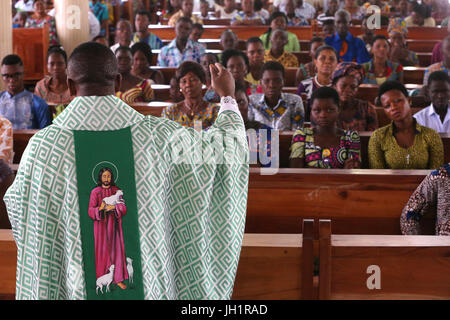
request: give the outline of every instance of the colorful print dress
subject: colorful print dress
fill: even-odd
[[[291,153],[290,158],[304,158],[306,167],[319,168],[343,168],[346,160],[351,158],[360,160],[360,137],[356,131],[346,131],[340,138],[339,146],[329,148],[325,148],[315,145],[314,140],[314,133],[313,128],[306,128],[295,131],[291,146]]]

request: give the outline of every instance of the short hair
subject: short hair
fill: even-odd
[[[322,27],[326,25],[330,25],[334,26],[335,24],[335,20],[333,19],[327,19],[326,21],[325,19],[322,23]]]
[[[219,62],[219,58],[218,57],[215,53],[209,52],[205,52],[201,57],[208,55],[214,57],[214,58],[217,64]]]
[[[259,43],[263,46],[264,46],[262,40],[258,37],[251,37],[247,40],[246,44],[246,48],[248,48],[249,44],[254,43]]]
[[[222,39],[223,36],[227,34],[231,34],[237,41],[238,39],[238,38],[236,34],[233,30],[229,29],[225,30],[221,33],[220,39]]]
[[[441,71],[434,71],[429,75],[428,82],[428,86],[430,86],[433,80],[434,81],[442,81],[446,82],[450,84],[450,78],[447,72]]]
[[[388,39],[385,35],[376,35],[373,39],[371,43],[372,47],[374,43],[378,40],[385,40],[388,44],[390,47],[390,43]]]
[[[48,49],[47,56],[47,62],[50,56],[50,55],[55,54],[60,54],[64,59],[66,66],[67,64],[67,54],[64,49],[60,46],[52,46]]]
[[[194,73],[200,80],[203,83],[207,82],[206,81],[206,77],[205,72],[203,68],[199,63],[192,61],[184,61],[177,69],[175,74],[177,82],[178,84],[180,80],[180,79],[190,72]]]
[[[386,81],[379,87],[378,94],[378,100],[381,101],[381,96],[385,93],[392,90],[397,90],[403,93],[404,96],[407,97],[409,96],[406,88],[403,84],[398,81],[392,80],[388,80],[390,81]]]
[[[151,16],[149,12],[145,10],[140,10],[142,11],[138,11],[135,16],[136,17],[138,15],[147,16],[149,20],[151,20]]]
[[[335,20],[337,20],[339,16],[343,15],[345,16],[347,21],[350,23],[351,19],[351,15],[350,14],[347,10],[343,9],[339,9],[335,14],[334,16]]]
[[[79,84],[111,85],[115,80],[118,73],[118,67],[117,60],[113,52],[108,47],[96,42],[86,42],[75,48],[68,60],[68,75],[73,81]]]
[[[98,35],[96,36],[90,41],[95,42],[97,40],[102,38],[106,40],[106,37],[102,35]]]
[[[176,23],[177,24],[181,22],[191,23],[189,24],[193,25],[193,24],[192,20],[188,17],[187,16],[183,16],[179,18],[178,19]]]
[[[285,71],[284,66],[280,63],[276,61],[269,61],[265,63],[264,64],[261,70],[261,76],[265,71],[269,70],[274,71],[280,71],[282,75],[283,79],[285,76]]]
[[[430,9],[426,6],[422,4],[417,4],[413,6],[412,12],[416,12],[416,13],[421,15],[422,17],[427,18],[431,15]]]
[[[243,52],[239,50],[233,49],[228,49],[224,51],[222,55],[222,64],[225,68],[227,67],[227,63],[229,59],[236,56],[241,57],[244,61],[248,69],[250,66],[249,60],[246,54]]]
[[[23,66],[23,62],[19,56],[14,54],[10,54],[10,55],[5,56],[2,61],[2,64],[0,65],[16,65]]]
[[[336,59],[338,59],[338,55],[335,48],[329,45],[324,45],[316,49],[314,57],[315,57],[316,60],[319,56],[321,52],[326,50],[334,52],[335,56],[336,54]]]
[[[192,27],[195,28],[196,28],[203,31],[204,29],[203,25],[199,23],[193,23]]]
[[[325,86],[319,88],[314,91],[313,92],[310,101],[310,105],[312,106],[314,102],[315,99],[332,99],[335,104],[339,107],[339,103],[340,101],[338,92],[334,89],[334,88]]]
[[[323,43],[325,42],[323,38],[321,37],[315,37],[311,39],[309,43],[310,45],[310,47],[313,43],[318,42],[323,42]]]
[[[151,65],[152,61],[152,52],[151,48],[147,43],[143,42],[137,42],[139,43],[135,43],[131,48],[132,57],[133,56],[134,56],[136,52],[142,52],[145,56],[149,64]]]
[[[117,52],[122,51],[126,51],[128,52],[133,56],[132,52],[130,47],[126,46],[120,46],[115,50],[114,55],[118,54],[117,53]]]

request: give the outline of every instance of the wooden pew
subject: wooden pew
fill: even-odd
[[[152,61],[151,65],[153,66],[157,66],[158,58],[158,56],[161,50],[159,49],[154,49],[156,50],[152,50]],[[218,54],[222,52],[221,48],[220,50],[207,49],[206,52],[207,53],[212,53],[217,55]]]
[[[237,35],[239,39],[249,39],[250,37],[259,36],[266,32],[269,26],[223,26],[205,25],[204,28],[203,38],[212,38],[219,39],[223,31],[230,29],[234,31]],[[166,26],[162,25],[149,25],[149,30],[156,35],[161,39],[171,39],[171,40],[175,38],[175,31],[173,27]],[[305,39],[310,40],[313,36],[313,29],[311,26],[297,27],[292,27],[288,26],[287,30],[296,34],[299,39]]]
[[[151,102],[137,102],[130,105],[131,107],[140,113],[144,115],[150,115],[158,117],[160,117],[162,112],[165,107],[172,105],[173,104],[169,102],[165,102],[153,101]]]
[[[407,39],[406,42],[409,50],[410,50],[417,53],[428,53],[432,52],[433,49],[436,44],[442,39],[437,40],[427,39],[429,40],[415,39]]]
[[[13,163],[19,163],[23,153],[30,139],[38,130],[34,129],[26,129],[22,130],[13,130],[13,146],[14,156]]]
[[[304,219],[303,224],[304,234],[244,234],[243,242],[240,256],[232,299],[283,299],[294,300],[315,298],[313,287],[313,221]],[[0,230],[0,271],[2,275],[0,279],[0,299],[14,299],[15,291],[17,250],[12,235],[12,230]]]
[[[431,40],[440,41],[446,37],[448,33],[446,28],[434,27],[409,27],[408,30],[408,37],[407,35],[408,40]],[[353,36],[357,36],[363,33],[360,25],[349,26],[349,31]],[[387,27],[381,27],[381,29],[375,29],[375,34],[378,35],[378,34],[388,36]]]
[[[319,299],[326,299],[446,299],[450,299],[450,238],[442,236],[360,235],[336,235],[331,233],[331,222],[334,230],[334,221],[320,220],[319,258],[320,262],[319,287]]]
[[[289,166],[290,144],[291,146],[292,137],[294,133],[293,131],[279,131],[279,148],[280,168],[288,168]],[[368,154],[368,145],[370,137],[373,132],[359,132],[360,139],[361,145],[361,161],[362,159],[361,168],[364,169],[369,169]],[[441,138],[444,146],[444,163],[450,162],[450,133],[440,133]]]
[[[37,81],[42,79],[47,72],[47,53],[49,46],[49,26],[45,24],[44,28],[17,28],[13,29],[13,53],[19,55],[24,64],[24,79],[26,83],[34,83]]]
[[[426,67],[416,67],[408,66],[403,68],[404,70],[404,83],[407,84],[423,84],[423,78]]]
[[[0,300],[13,300],[15,296],[16,276],[16,272],[17,250],[12,234],[12,230],[8,229],[0,229],[0,274],[2,275],[0,278]]]
[[[278,169],[275,173],[265,168],[250,168],[246,224],[245,233],[302,233],[298,220],[303,218],[312,219],[332,219],[334,224],[333,229],[336,234],[387,234],[396,235],[400,234],[399,218],[403,209],[411,195],[430,170],[386,170],[374,169],[370,170],[358,169]],[[423,229],[425,234],[433,234],[435,219],[431,214],[423,219]],[[316,223],[315,238],[318,239],[318,227]]]
[[[243,242],[236,276],[232,299],[254,300],[259,299],[287,300],[310,299],[315,298],[313,292],[313,221],[304,219],[303,224],[303,234],[244,234]]]

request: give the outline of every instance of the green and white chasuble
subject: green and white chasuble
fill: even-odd
[[[215,124],[206,131],[196,131],[166,119],[143,116],[114,96],[100,97],[78,97],[54,120],[54,124],[41,130],[32,137],[22,157],[16,178],[4,197],[18,250],[15,299],[229,299],[232,293],[244,230],[248,182],[248,148],[243,121],[235,105],[224,99]]]

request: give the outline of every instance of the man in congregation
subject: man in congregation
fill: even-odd
[[[450,112],[448,112],[450,96],[450,77],[445,71],[435,71],[429,76],[427,88],[428,94],[431,101],[431,105],[414,114],[414,117],[419,124],[433,129],[439,133],[450,133]]]
[[[17,248],[17,264],[16,299],[229,299],[232,293],[244,230],[249,170],[248,163],[248,147],[244,124],[234,97],[234,80],[231,74],[219,64],[210,65],[212,87],[221,98],[221,106],[214,124],[208,131],[199,132],[163,118],[141,115],[115,96],[115,84],[120,81],[116,57],[108,48],[95,42],[80,44],[73,52],[68,62],[67,74],[69,87],[75,98],[55,120],[53,125],[41,130],[30,139],[15,180],[4,196]],[[120,234],[127,248],[122,259],[128,264],[115,266],[110,260],[105,260],[103,268],[96,268],[94,233],[98,231],[93,223],[105,226],[105,220],[122,227]],[[97,185],[101,170],[107,166],[109,174],[104,177],[105,187],[110,186],[108,197],[96,196],[101,206],[92,208],[90,200],[90,191]],[[116,214],[118,204],[126,204],[126,214]],[[115,282],[118,270],[122,270],[122,286]]]
[[[131,47],[135,43],[131,40],[132,28],[131,23],[127,20],[121,20],[117,23],[116,28],[116,37],[118,42],[109,48],[111,49],[113,53],[121,46],[127,47]]]
[[[192,21],[187,17],[182,17],[178,19],[175,28],[176,38],[167,45],[161,48],[161,50],[158,56],[158,66],[165,67],[173,67],[177,68],[183,61],[194,61],[200,64],[200,58],[205,52],[205,48],[200,43],[196,43],[189,39],[190,34],[193,26]]]
[[[162,41],[159,37],[152,33],[148,31],[148,27],[150,23],[150,13],[147,11],[139,11],[135,17],[135,23],[136,33],[133,35],[132,42],[136,43],[140,42],[144,42],[148,44],[152,50],[156,49],[160,49],[163,45]]]
[[[20,57],[16,55],[8,55],[3,58],[1,65],[1,70],[2,78],[7,90],[0,93],[0,114],[9,120],[15,130],[22,129],[41,129],[51,124],[52,116],[49,107],[45,101],[39,97],[28,91],[24,87],[24,66]]]
[[[231,25],[235,26],[242,25],[263,25],[265,24],[265,20],[263,16],[255,12],[254,7],[254,0],[243,0],[241,1],[242,11],[238,11],[234,16],[231,21]]]
[[[335,48],[338,55],[338,62],[349,62],[353,61],[361,64],[370,61],[370,56],[366,49],[364,42],[360,39],[352,35],[349,31],[349,25],[351,21],[351,15],[345,10],[341,9],[336,12],[335,17],[335,24],[337,32],[333,35],[325,38],[325,43]]]
[[[450,75],[450,36],[449,34],[442,42],[441,52],[442,54],[442,61],[440,62],[435,63],[426,68],[424,73],[424,77],[423,84],[427,86],[428,80],[428,76],[435,71],[441,71],[445,72]]]

